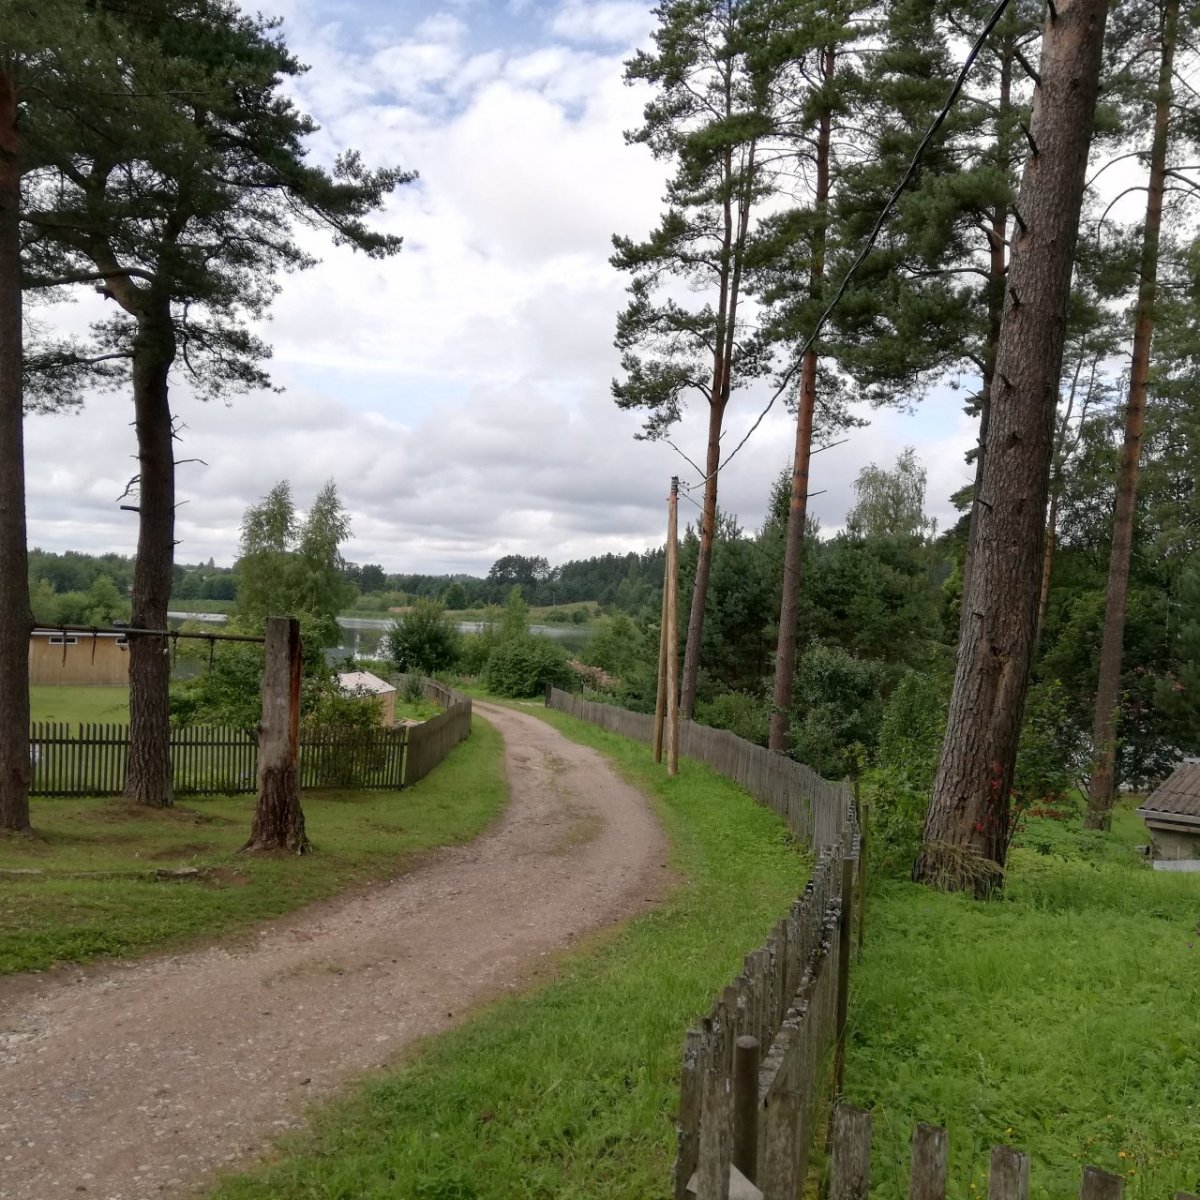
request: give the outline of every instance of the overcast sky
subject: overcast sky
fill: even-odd
[[[234,561],[241,513],[281,478],[289,479],[302,508],[325,479],[334,478],[354,520],[347,557],[397,571],[482,572],[504,553],[542,554],[552,562],[661,544],[669,476],[697,476],[667,445],[634,440],[641,421],[617,409],[608,390],[617,365],[612,336],[626,281],[607,264],[613,232],[644,237],[659,214],[665,169],[621,135],[638,124],[646,96],[622,82],[622,61],[650,38],[650,6],[621,0],[358,0],[265,0],[264,11],[281,15],[290,48],[312,68],[298,87],[298,100],[323,126],[312,151],[323,162],[343,148],[359,148],[368,162],[417,169],[421,180],[396,192],[381,222],[406,239],[400,256],[377,263],[316,240],[317,268],[286,279],[265,334],[274,347],[273,376],[284,392],[246,395],[227,405],[199,403],[176,381],[171,400],[184,426],[180,457],[203,459],[179,468],[178,561]],[[119,497],[135,468],[131,403],[121,394],[95,397],[76,415],[30,417],[27,428],[30,545],[55,550],[134,552],[136,516],[118,509]],[[814,460],[812,509],[826,531],[841,525],[861,466],[891,463],[907,443],[915,446],[929,473],[928,507],[943,526],[955,516],[946,498],[970,477],[963,456],[973,434],[959,394],[945,392],[911,415],[886,411]],[[761,522],[771,482],[791,458],[792,418],[779,407],[722,476],[721,505],[752,529]],[[727,415],[726,446],[740,438],[762,406],[760,394],[738,393]],[[675,433],[680,450],[702,460],[706,413],[696,405]],[[98,302],[85,299],[61,320],[77,326]]]

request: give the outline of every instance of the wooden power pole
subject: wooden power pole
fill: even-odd
[[[666,734],[668,775],[675,776],[678,772],[679,731],[678,624],[678,541],[677,535],[678,493],[678,477],[673,477],[668,507],[668,525],[666,555],[666,585],[668,593],[666,631]]]

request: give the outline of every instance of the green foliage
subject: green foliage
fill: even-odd
[[[529,607],[519,586],[514,585],[509,592],[505,605],[499,616],[498,634],[502,642],[523,638],[528,635],[530,622]]]
[[[469,601],[465,587],[460,581],[454,581],[446,589],[442,598],[443,606],[448,610],[461,610],[468,607]]]
[[[390,657],[399,672],[429,676],[453,668],[458,660],[460,636],[452,620],[447,616],[442,604],[431,600],[418,600],[410,610],[391,623],[387,636]]]
[[[289,482],[279,481],[259,504],[250,506],[243,517],[238,565],[237,614],[243,622],[260,627],[267,616],[287,615],[307,618],[306,637],[324,646],[336,646],[341,637],[335,617],[353,601],[354,587],[344,578],[341,546],[350,535],[350,521],[332,480],[326,483],[303,518],[297,513]]]
[[[1086,733],[1072,716],[1064,687],[1056,679],[1037,683],[1027,694],[1013,785],[1013,800],[1019,806],[1053,804],[1061,801],[1086,773],[1088,761],[1088,739]]]
[[[619,613],[601,619],[591,636],[584,654],[584,660],[587,664],[600,667],[609,674],[622,679],[636,670],[652,650],[657,661],[657,647],[648,647],[640,629],[626,614]]]
[[[698,702],[696,710],[696,720],[705,725],[728,730],[740,737],[763,746],[767,744],[770,720],[770,703],[761,697],[741,692],[720,693],[711,700]]]
[[[875,768],[864,775],[864,792],[871,809],[871,870],[878,872],[907,876],[919,850],[924,818],[935,775],[946,723],[951,681],[948,672],[928,671],[909,671],[896,686],[887,703],[881,722]]]
[[[858,774],[864,761],[874,753],[883,714],[883,692],[890,673],[882,663],[855,657],[840,647],[817,644],[805,651],[799,663],[796,711],[791,730],[792,756],[830,779]]]
[[[572,679],[572,673],[565,650],[550,639],[526,635],[503,640],[489,655],[483,673],[483,681],[488,690],[496,695],[514,698],[532,697],[542,694],[547,684],[568,688]]]
[[[900,454],[893,469],[889,470],[873,464],[861,469],[854,485],[857,500],[847,516],[847,527],[857,534],[869,537],[920,538],[932,536],[937,524],[925,516],[926,470],[916,457],[914,448],[909,446]]]

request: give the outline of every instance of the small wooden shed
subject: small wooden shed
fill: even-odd
[[[1167,860],[1200,859],[1200,761],[1180,765],[1149,797],[1137,811],[1146,824],[1156,858]]]
[[[389,727],[395,725],[395,713],[397,694],[397,688],[386,681],[368,672],[357,671],[338,674],[339,688],[345,693],[352,695],[370,694],[379,698],[381,710],[381,724]]]
[[[36,627],[31,635],[29,654],[29,679],[31,685],[95,685],[124,686],[129,684],[129,664],[128,641],[125,635],[113,632],[83,633]]]

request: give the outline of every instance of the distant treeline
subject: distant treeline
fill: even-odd
[[[661,597],[664,556],[661,548],[640,553],[608,554],[551,567],[544,556],[507,555],[494,562],[486,576],[387,573],[380,564],[345,564],[344,575],[358,590],[360,608],[401,606],[422,598],[440,599],[448,609],[461,610],[503,603],[517,585],[530,605],[553,605],[590,601],[631,613],[657,608]],[[122,598],[129,595],[133,574],[134,558],[111,553],[95,555],[70,550],[61,554],[35,549],[30,551],[30,578],[36,618],[45,621],[63,621],[65,608],[79,608],[72,602],[64,606],[62,597],[84,597],[106,578]],[[237,567],[218,567],[211,559],[205,564],[175,563],[172,603],[190,600],[233,600],[237,594]]]

